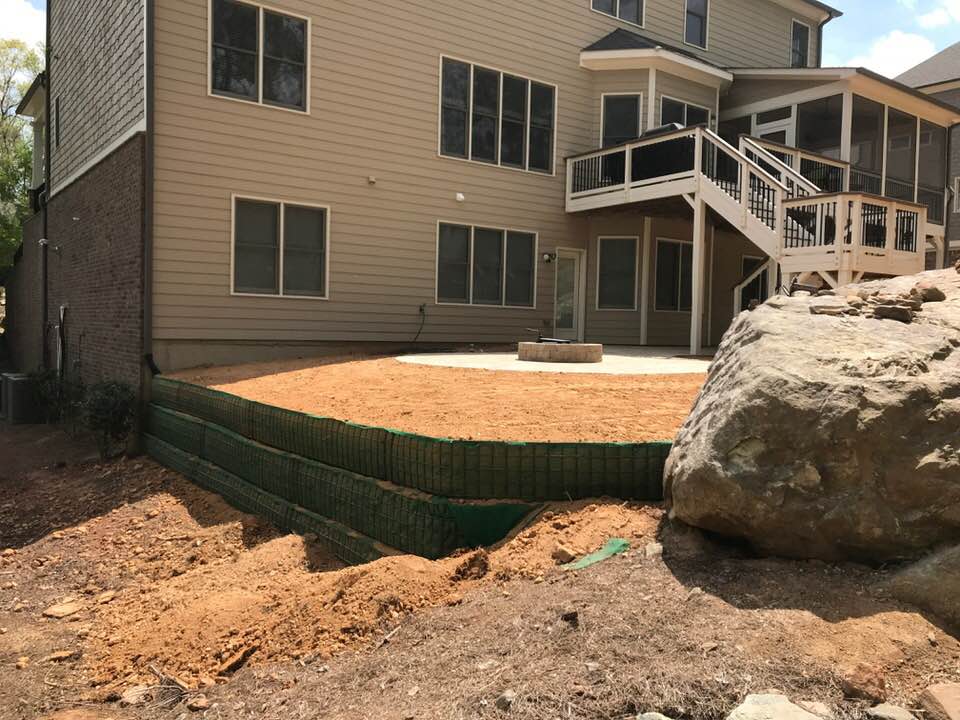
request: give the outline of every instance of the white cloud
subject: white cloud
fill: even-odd
[[[931,40],[921,35],[895,30],[888,34],[877,38],[866,53],[854,57],[847,61],[846,66],[865,67],[882,75],[893,78],[936,54],[936,46]]]
[[[43,10],[39,10],[32,6],[28,0],[0,0],[0,17],[4,18],[0,26],[0,39],[21,39],[32,47],[45,42],[45,14]]]
[[[960,24],[960,0],[936,0],[935,7],[930,11],[919,16],[916,20],[920,26],[927,29],[940,28],[955,22]]]

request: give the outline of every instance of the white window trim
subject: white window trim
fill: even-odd
[[[230,251],[230,296],[239,297],[317,301],[330,301],[331,217],[332,213],[330,205],[253,196],[244,194],[231,194]],[[240,292],[235,289],[236,233],[236,210],[238,201],[248,201],[275,204],[279,205],[278,252],[278,293],[260,293]],[[284,219],[286,206],[325,210],[324,285],[324,295],[292,295],[283,293],[284,247]]]
[[[669,243],[693,246],[693,240],[682,240],[673,238],[657,237],[654,244],[653,273],[653,311],[659,313],[664,313],[686,315],[691,315],[693,310],[667,309],[660,308],[657,304],[657,282],[658,274],[657,270],[659,261],[659,249],[661,243]],[[678,296],[678,308],[681,300]],[[682,273],[682,260],[680,265]]]
[[[640,291],[640,235],[602,235],[597,237],[597,250],[595,296],[595,311],[600,312],[636,312],[639,307],[638,299]],[[635,246],[634,286],[633,307],[603,308],[600,304],[600,279],[601,257],[603,240],[612,240],[633,239]]]
[[[707,106],[702,106],[697,103],[664,94],[660,95],[660,125],[664,125],[663,114],[663,100],[666,99],[686,106],[690,106],[704,110],[708,113],[708,127],[713,127],[713,123],[715,115],[713,109]],[[687,109],[685,106],[684,115],[684,124],[687,128]]]
[[[615,4],[615,10],[613,15],[604,12],[593,7],[593,0],[587,0],[590,10],[606,18],[615,20],[629,26],[644,29],[647,17],[646,10],[646,0],[641,0],[641,11],[642,23],[638,24],[628,20],[619,17],[619,6],[620,0],[614,0]]]
[[[540,255],[539,246],[539,233],[528,229],[500,227],[495,224],[481,224],[441,219],[436,224],[434,293],[434,304],[438,306],[466,307],[483,309],[488,308],[532,311],[537,309]],[[439,300],[439,253],[440,229],[442,225],[452,225],[470,228],[470,240],[468,250],[469,267],[468,276],[468,302],[464,303]],[[478,228],[503,232],[501,280],[501,292],[504,302],[500,304],[492,304],[488,303],[478,304],[473,303],[473,269],[474,255],[473,250],[474,232]],[[534,236],[532,293],[533,297],[533,305],[514,305],[506,304],[506,251],[507,235],[512,232]]]
[[[960,214],[960,175],[954,178],[953,186],[954,194],[953,210],[954,214]]]
[[[793,54],[794,26],[799,25],[807,28],[808,33],[807,54],[807,65],[803,68],[810,68],[810,64],[813,54],[812,50],[813,38],[813,29],[811,25],[793,17],[790,28],[790,42],[789,49],[788,67],[792,69],[803,69],[801,68],[794,68],[793,63]]]
[[[311,114],[311,68],[312,22],[311,18],[285,9],[246,0],[236,0],[238,2],[257,8],[258,12],[258,88],[258,96],[257,100],[240,98],[214,92],[213,87],[213,0],[207,0],[207,93],[209,97],[277,110],[294,113],[301,116]],[[303,109],[282,106],[263,101],[264,11],[300,19],[306,21],[305,46],[305,78],[304,83],[305,105]]]
[[[709,49],[710,31],[710,26],[711,0],[706,0],[706,8],[705,29],[704,34],[705,44],[702,46],[695,43],[691,43],[687,41],[687,6],[689,0],[685,0],[683,10],[684,14],[683,33],[682,39],[684,44],[705,51]]]
[[[605,103],[607,97],[637,97],[638,105],[638,121],[637,136],[642,135],[644,118],[644,103],[645,95],[642,90],[637,92],[619,92],[601,93],[600,123],[599,134],[599,142],[598,149],[603,147],[606,112]]]
[[[437,157],[447,160],[470,163],[475,166],[482,166],[530,174],[543,177],[555,177],[557,173],[557,158],[559,118],[559,86],[554,83],[535,78],[527,74],[510,71],[489,64],[481,63],[448,54],[440,54],[438,65],[437,132]],[[527,130],[524,168],[500,164],[502,124],[503,74],[553,88],[554,92],[553,135],[553,145],[551,149],[551,173],[529,168],[530,150],[529,136],[530,130],[532,94],[528,85],[526,126]],[[473,77],[473,70],[477,67],[501,73],[500,90],[500,124],[498,128],[497,159],[495,163],[471,159],[472,149]],[[443,73],[443,63],[445,59],[469,65],[470,69],[467,145],[467,157],[463,158],[444,154],[442,150]]]

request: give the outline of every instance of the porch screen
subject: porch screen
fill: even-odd
[[[926,121],[921,121],[920,131],[918,192],[918,202],[928,207],[928,218],[931,222],[941,224],[945,221],[945,190],[947,183],[946,158],[947,132],[945,128]]]
[[[916,117],[889,107],[888,112],[886,193],[888,197],[914,202],[915,196],[918,121]]]
[[[636,309],[637,248],[638,242],[636,237],[605,237],[599,239],[598,250],[599,254],[598,265],[598,309],[613,309],[632,310]]]
[[[854,95],[853,102],[852,137],[851,142],[851,168],[850,191],[860,191],[880,195],[882,191],[883,146],[885,111],[882,104]]]

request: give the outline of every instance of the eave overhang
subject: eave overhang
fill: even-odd
[[[580,66],[593,71],[628,70],[661,70],[688,80],[709,86],[724,89],[734,81],[734,75],[730,72],[694,58],[665,48],[601,50],[582,51],[580,57]]]
[[[16,109],[16,114],[23,117],[36,118],[42,116],[45,111],[45,96],[46,76],[45,72],[40,72],[33,81],[21,100]]]

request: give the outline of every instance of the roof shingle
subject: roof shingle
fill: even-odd
[[[900,82],[915,88],[919,88],[960,79],[960,41],[895,78]]]

